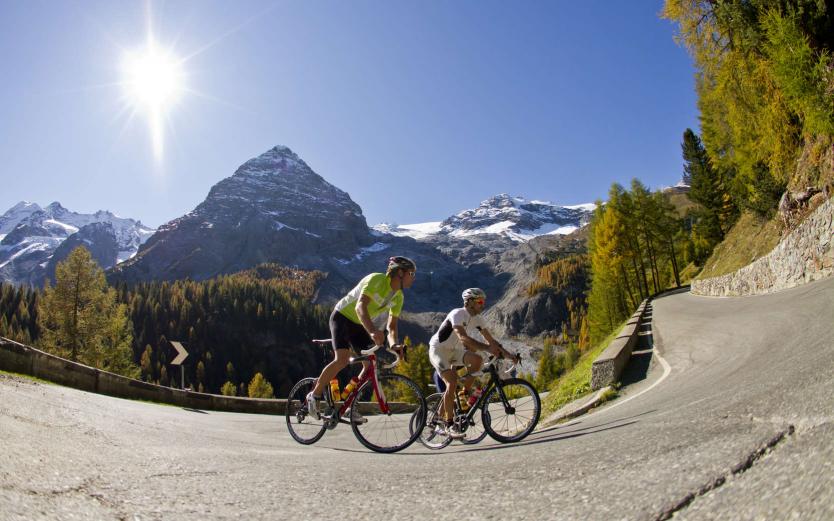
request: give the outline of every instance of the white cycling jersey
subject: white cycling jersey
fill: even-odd
[[[465,308],[456,308],[449,313],[438,330],[431,338],[429,344],[429,357],[432,364],[440,373],[456,365],[462,365],[465,349],[459,337],[454,332],[455,326],[462,326],[468,335],[477,339],[481,330],[486,328],[485,323],[481,315],[472,316]]]

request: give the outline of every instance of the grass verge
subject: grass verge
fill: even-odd
[[[766,219],[746,211],[727,234],[722,242],[716,246],[712,254],[705,264],[704,268],[696,278],[703,279],[722,275],[733,272],[747,265],[770,252],[779,242],[781,235],[781,224],[778,217]]]
[[[6,371],[0,369],[0,376],[13,377],[24,379],[38,383],[42,384],[55,385],[59,385],[55,383],[36,377],[25,374]]]
[[[583,354],[574,367],[549,386],[550,391],[544,399],[542,406],[542,417],[546,417],[566,404],[591,392],[591,373],[593,362],[610,344],[625,324],[624,322],[615,328],[613,332],[598,344]]]

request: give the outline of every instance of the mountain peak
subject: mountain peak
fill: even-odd
[[[501,235],[516,241],[527,241],[539,235],[550,234],[568,234],[585,225],[590,219],[591,210],[590,205],[580,205],[572,207],[559,206],[549,202],[536,200],[527,201],[524,197],[501,193],[482,201],[477,208],[462,211],[439,223],[426,223],[410,225],[381,225],[374,228],[377,232],[408,236],[418,239],[424,239],[435,234],[443,234],[452,237],[464,238],[479,235]]]

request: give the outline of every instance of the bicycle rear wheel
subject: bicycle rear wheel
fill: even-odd
[[[312,444],[319,440],[323,435],[325,431],[325,425],[323,420],[317,419],[308,413],[306,399],[307,394],[312,391],[316,382],[316,378],[304,378],[294,385],[287,399],[285,416],[288,429],[291,435],[297,442],[307,445]]]
[[[435,420],[439,419],[438,415],[440,406],[443,398],[443,392],[431,394],[426,399],[426,412],[427,410],[426,420],[422,427],[419,437],[419,441],[426,447],[433,450],[439,450],[449,445],[452,440],[448,435],[442,435],[435,432],[436,422]]]
[[[366,447],[377,452],[390,453],[404,449],[416,441],[423,429],[426,419],[426,403],[422,393],[417,384],[405,376],[397,374],[379,375],[378,386],[389,409],[388,414],[382,411],[371,381],[366,382],[360,388],[354,401],[351,406],[351,417],[355,417],[356,411],[365,417],[366,422],[351,421],[351,426],[356,437]]]
[[[512,378],[505,380],[498,381],[488,394],[482,410],[482,422],[487,433],[494,439],[502,443],[515,442],[522,440],[533,431],[539,419],[541,410],[540,399],[537,392],[533,386],[523,379]]]

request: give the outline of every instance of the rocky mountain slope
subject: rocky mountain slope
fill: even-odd
[[[74,247],[82,244],[89,249],[99,264],[106,269],[135,255],[140,245],[152,235],[154,230],[143,225],[139,221],[119,217],[107,211],[100,211],[93,214],[84,214],[72,212],[56,201],[44,208],[34,203],[20,202],[0,216],[0,280],[18,284],[42,285],[45,279],[53,277],[56,263],[65,258]]]
[[[328,183],[287,147],[276,147],[240,166],[235,173],[212,187],[206,199],[191,212],[160,227],[151,239],[145,243],[136,256],[118,267],[118,277],[125,280],[176,279],[189,277],[200,280],[249,268],[262,262],[275,262],[307,268],[328,271],[335,259],[358,255],[366,249],[373,250],[375,239],[370,233],[360,207],[343,191]]]
[[[232,176],[212,187],[205,201],[188,214],[163,225],[135,256],[112,270],[111,279],[124,281],[171,280],[189,277],[198,280],[243,270],[267,261],[327,272],[315,300],[329,306],[366,273],[384,270],[389,255],[406,255],[415,259],[419,267],[417,280],[407,295],[402,331],[424,342],[448,310],[459,305],[461,289],[478,285],[486,290],[495,306],[490,315],[502,333],[532,335],[558,330],[562,317],[548,314],[548,309],[556,309],[551,301],[526,298],[526,287],[544,250],[583,248],[585,242],[575,234],[559,235],[579,228],[588,220],[588,207],[561,207],[502,194],[483,202],[478,208],[457,213],[425,233],[406,233],[409,227],[381,226],[369,228],[359,206],[343,191],[328,183],[287,147],[278,146],[243,164]],[[539,233],[542,238],[529,240]]]

